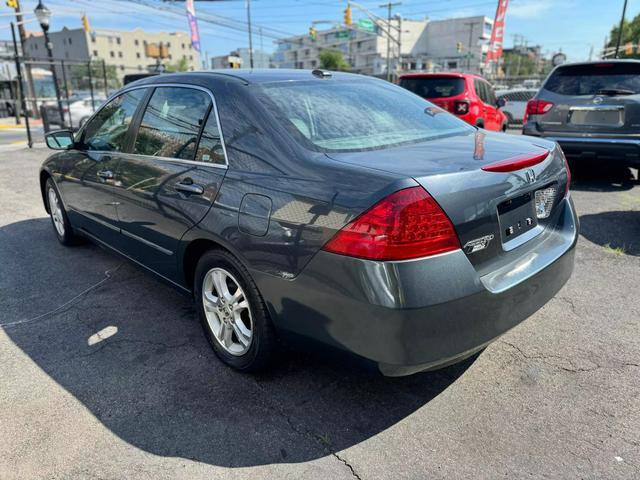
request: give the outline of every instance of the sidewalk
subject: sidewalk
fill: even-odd
[[[20,123],[18,126],[16,123],[15,117],[2,117],[0,120],[0,130],[11,130],[18,129],[22,130],[26,129],[24,116],[20,119]],[[42,120],[30,118],[29,121],[31,128],[42,127]]]

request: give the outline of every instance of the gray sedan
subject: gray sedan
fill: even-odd
[[[112,96],[76,135],[64,130],[47,134],[47,145],[59,151],[44,162],[40,175],[43,200],[59,241],[68,246],[87,238],[121,255],[194,298],[205,333],[220,360],[237,369],[251,372],[268,366],[281,340],[292,342],[309,341],[342,351],[376,367],[385,375],[405,375],[450,364],[473,354],[542,307],[570,278],[579,226],[569,191],[569,175],[563,153],[554,142],[487,132],[470,126],[405,89],[377,79],[328,71],[260,70],[160,75],[134,82]]]

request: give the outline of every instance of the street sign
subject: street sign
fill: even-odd
[[[362,30],[370,31],[371,32],[375,32],[375,25],[373,21],[369,19],[359,19],[358,22],[358,28]]]
[[[346,30],[344,31],[340,31],[336,32],[336,38],[349,38],[350,34],[350,32]]]

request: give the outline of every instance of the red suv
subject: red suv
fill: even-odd
[[[462,73],[413,73],[400,76],[399,85],[456,115],[468,123],[488,130],[505,131],[507,124],[506,115],[498,108],[501,106],[495,95],[493,88],[485,79],[477,75]]]

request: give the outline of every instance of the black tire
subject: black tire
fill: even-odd
[[[58,240],[62,245],[71,246],[81,243],[81,239],[74,232],[69,220],[58,190],[55,184],[51,178],[48,178],[45,185],[45,197],[54,232]],[[59,211],[63,228],[62,234],[56,225],[55,213],[56,209],[51,203],[50,191],[54,191],[56,199],[59,204]]]
[[[506,123],[502,125],[501,128],[501,132],[505,133],[507,130],[507,125]]]
[[[265,370],[273,361],[277,348],[277,338],[265,304],[254,282],[246,268],[231,254],[224,250],[215,249],[207,252],[199,259],[194,276],[194,297],[199,317],[205,334],[218,358],[231,367],[243,372],[255,372]],[[244,292],[249,305],[252,322],[252,338],[247,350],[241,355],[228,353],[215,335],[206,318],[202,291],[207,273],[216,268],[224,270],[232,275]]]

